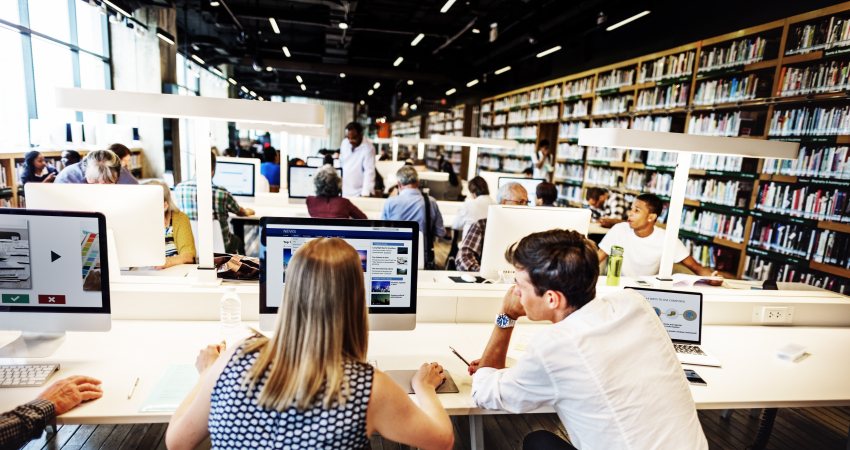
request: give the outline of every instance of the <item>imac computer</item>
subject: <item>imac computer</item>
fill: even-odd
[[[497,197],[499,184],[499,178],[504,177],[516,177],[518,174],[500,172],[488,171],[482,170],[478,172],[478,176],[482,177],[485,181],[488,187],[490,194],[491,198],[495,201],[497,201]]]
[[[149,185],[62,184],[44,183],[26,183],[25,188],[27,208],[57,211],[86,211],[103,213],[107,221],[106,225],[115,251],[110,248],[110,260],[115,271],[112,278],[114,282],[120,278],[119,267],[137,267],[160,266],[165,263],[164,210],[163,192],[161,186]]]
[[[591,216],[590,209],[574,208],[532,208],[521,206],[491,205],[488,210],[487,225],[483,243],[480,268],[482,277],[491,279],[502,278],[501,273],[514,273],[514,268],[505,259],[504,255],[507,248],[529,234],[555,229],[567,229],[576,231],[586,236],[588,232]]]
[[[107,331],[111,328],[110,314],[109,275],[106,248],[106,220],[100,213],[48,211],[2,208],[0,212],[0,317],[0,329],[22,331],[22,336],[0,348],[0,357],[20,358],[49,356],[61,344],[65,331]]]
[[[290,199],[305,199],[306,197],[315,195],[315,191],[314,178],[319,168],[304,166],[290,166],[288,170],[288,195]],[[342,178],[342,169],[336,168],[337,174]]]
[[[316,168],[322,167],[324,164],[324,156],[311,156],[306,158],[305,162],[307,167],[311,167]],[[341,168],[341,164],[339,159],[333,159],[333,168]]]
[[[254,197],[258,191],[257,186],[260,175],[260,160],[249,158],[218,157],[216,163],[215,174],[212,180],[213,184],[225,188],[234,196],[249,197]]]
[[[528,197],[528,206],[536,206],[536,189],[539,184],[545,180],[541,178],[508,177],[498,177],[498,186],[497,191],[507,184],[512,183],[517,183],[521,185],[526,189]]]
[[[287,265],[300,246],[314,238],[336,237],[344,240],[358,251],[362,263],[365,291],[364,301],[368,304],[370,330],[411,330],[415,328],[416,318],[417,274],[416,261],[419,243],[418,223],[413,221],[391,221],[265,217],[261,219],[260,282],[260,330],[272,330],[280,304],[285,301],[284,290]]]
[[[375,168],[378,173],[383,179],[386,193],[391,188],[397,184],[396,173],[405,163],[404,161],[376,161]]]

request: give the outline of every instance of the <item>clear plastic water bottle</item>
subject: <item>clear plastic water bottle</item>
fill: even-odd
[[[224,330],[232,330],[238,328],[241,323],[241,300],[237,293],[235,287],[227,287],[220,301],[220,324]]]

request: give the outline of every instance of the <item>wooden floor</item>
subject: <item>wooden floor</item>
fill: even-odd
[[[848,429],[850,425],[850,407],[835,408],[780,409],[767,449],[777,450],[794,449],[846,450]],[[164,436],[166,424],[138,424],[134,425],[68,425],[59,427],[57,434],[47,433],[23,448],[28,449],[61,449],[65,450],[92,449],[126,450],[133,449],[165,449]],[[504,415],[488,416],[484,418],[485,448],[497,450],[521,448],[522,437],[530,431],[545,429],[565,437],[565,432],[555,414],[529,414],[525,415]],[[750,410],[737,410],[729,420],[721,419],[719,411],[700,411],[699,416],[712,449],[744,449],[750,444],[758,427],[759,419],[750,417]],[[468,421],[463,417],[453,417],[456,435],[455,449],[469,449]],[[372,440],[372,448],[376,450],[399,450],[407,448],[375,436]]]

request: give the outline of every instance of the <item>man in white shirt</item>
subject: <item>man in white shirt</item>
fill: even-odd
[[[341,142],[339,159],[343,170],[342,185],[342,193],[344,197],[368,197],[372,195],[375,183],[375,150],[372,144],[364,138],[362,125],[356,122],[351,122],[346,127],[346,138]]]
[[[604,262],[610,253],[612,245],[624,248],[622,270],[621,274],[625,276],[650,276],[659,274],[661,257],[664,246],[665,230],[657,227],[656,222],[663,209],[663,204],[660,198],[652,194],[641,194],[634,201],[628,213],[628,221],[614,225],[601,241],[599,245],[598,255],[600,263]],[[676,239],[674,250],[674,262],[681,263],[696,274],[703,276],[716,276],[718,272],[704,267],[691,256],[689,251],[680,240]]]
[[[506,258],[516,267],[516,284],[507,292],[493,332],[482,357],[471,364],[473,402],[480,407],[521,413],[544,407],[554,407],[569,435],[572,445],[547,431],[537,431],[525,436],[523,449],[687,449],[700,450],[708,448],[684,374],[664,327],[646,300],[633,291],[623,290],[597,299],[595,287],[599,273],[595,245],[577,232],[569,230],[551,230],[529,235],[510,248]],[[554,323],[529,341],[522,357],[510,368],[505,368],[508,348],[515,321],[522,316]]]

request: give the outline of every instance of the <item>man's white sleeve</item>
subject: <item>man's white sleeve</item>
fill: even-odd
[[[370,152],[364,156],[363,165],[363,182],[361,196],[368,197],[372,195],[375,187],[375,154],[374,147],[369,144]]]
[[[527,350],[526,355],[519,360],[516,365],[510,368],[496,370],[496,369],[484,367],[477,370],[473,377],[472,390],[472,400],[476,406],[487,409],[502,410],[514,413],[522,413],[534,410],[543,406],[552,404],[557,395],[556,387],[551,383],[551,378],[545,369],[542,358],[534,352]]]

